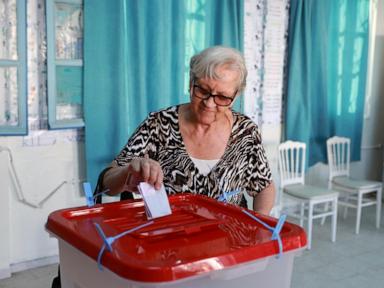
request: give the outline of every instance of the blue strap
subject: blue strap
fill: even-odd
[[[86,199],[86,203],[88,207],[90,207],[94,206],[93,192],[92,191],[91,186],[89,182],[84,182],[83,184],[83,188],[85,195]]]
[[[95,202],[95,198],[99,196],[100,195],[107,194],[105,193],[109,192],[109,189],[107,189],[101,192],[97,193],[94,196],[93,194],[90,183],[88,182],[84,182],[83,185],[83,187],[86,199],[86,203],[88,207],[90,207],[94,206]]]
[[[98,223],[94,223],[96,229],[101,237],[103,241],[103,244],[99,252],[97,259],[98,267],[101,272],[103,269],[101,263],[101,259],[103,254],[106,248],[109,252],[113,252],[113,250],[112,246],[113,242],[122,237],[128,234],[133,232],[150,225],[154,223],[154,221],[150,221],[148,222],[140,225],[125,231],[117,235],[111,237],[107,237]]]
[[[277,240],[278,242],[279,249],[279,253],[276,258],[280,258],[283,252],[283,247],[281,237],[280,238],[280,233],[284,224],[286,220],[287,215],[284,215],[284,214],[280,216],[278,222],[275,227],[272,227],[266,223],[259,219],[255,216],[249,212],[245,210],[242,210],[242,211],[254,220],[261,224],[273,233],[272,234],[271,240]]]
[[[218,201],[223,202],[228,202],[229,197],[231,197],[240,193],[241,191],[241,189],[238,189],[230,191],[227,192],[223,191],[222,195],[217,199]]]

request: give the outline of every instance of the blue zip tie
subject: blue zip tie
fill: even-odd
[[[91,186],[89,182],[84,182],[83,185],[83,189],[85,194],[86,202],[87,206],[90,207],[94,206],[93,192],[92,191]]]
[[[228,202],[228,198],[235,195],[239,194],[241,191],[241,189],[238,189],[230,191],[227,192],[223,191],[222,195],[217,199],[218,201],[223,202]]]
[[[108,189],[98,193],[97,192],[94,196],[93,194],[90,183],[88,182],[84,182],[83,185],[83,187],[86,199],[86,203],[88,207],[90,207],[94,206],[95,202],[95,198],[108,192],[110,190]]]
[[[101,259],[104,252],[106,248],[107,248],[109,252],[113,252],[113,250],[112,245],[114,241],[128,234],[133,232],[150,225],[154,223],[154,221],[150,221],[150,222],[145,223],[130,229],[119,234],[115,236],[109,237],[107,237],[98,223],[94,223],[96,229],[101,237],[103,241],[103,245],[100,250],[97,259],[98,268],[100,271],[104,271],[103,270],[101,263]]]
[[[256,221],[261,224],[273,233],[272,234],[271,240],[277,240],[278,242],[279,249],[279,253],[276,258],[280,258],[283,252],[283,248],[282,241],[280,235],[280,233],[284,224],[286,220],[287,215],[284,214],[280,216],[278,222],[275,227],[273,227],[264,222],[249,212],[245,210],[242,210],[243,212]]]

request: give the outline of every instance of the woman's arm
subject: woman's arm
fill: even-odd
[[[275,186],[273,182],[271,182],[268,186],[259,193],[253,198],[253,210],[256,212],[263,214],[269,215],[270,212],[274,205],[275,201]]]
[[[114,163],[112,164],[112,168],[105,173],[103,181],[103,187],[109,190],[108,195],[115,195],[124,191],[137,192],[137,185],[141,182],[146,182],[152,185],[157,189],[160,189],[163,181],[163,173],[159,163],[157,161],[147,158],[135,158],[130,161],[128,165],[122,166],[118,166]]]
[[[101,186],[105,189],[109,189],[108,195],[115,195],[125,191],[137,192],[137,185],[141,182],[146,182],[152,185],[157,189],[160,189],[163,179],[163,173],[159,163],[154,160],[157,156],[157,150],[162,143],[159,143],[159,138],[161,138],[161,133],[158,132],[160,124],[158,118],[162,116],[160,112],[151,113],[139,126],[133,134],[128,140],[127,143],[120,152],[110,166],[112,168],[105,172]]]
[[[111,164],[112,168],[107,171],[104,175],[104,176],[102,180],[102,185],[103,189],[107,189],[109,190],[107,194],[110,195],[116,195],[124,191],[124,188],[128,173],[128,167],[126,166],[118,166],[115,164]]]

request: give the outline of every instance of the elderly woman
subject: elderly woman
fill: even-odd
[[[137,129],[101,179],[101,184],[112,195],[125,191],[136,192],[138,183],[144,181],[159,189],[163,182],[168,194],[187,192],[206,195],[216,199],[226,192],[237,190],[242,192],[229,197],[228,202],[245,207],[247,204],[243,193],[248,193],[253,199],[253,210],[268,215],[274,203],[275,189],[257,125],[244,115],[234,112],[231,108],[235,100],[241,93],[245,87],[247,72],[242,55],[235,49],[217,46],[207,49],[196,55],[190,60],[190,103],[171,107],[150,114],[147,118]]]

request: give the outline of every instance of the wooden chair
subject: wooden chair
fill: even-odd
[[[350,178],[350,139],[348,138],[335,136],[327,139],[327,153],[329,169],[329,187],[340,192],[340,199],[339,204],[344,207],[344,218],[346,218],[348,206],[350,208],[358,209],[357,210],[355,233],[359,235],[360,228],[362,208],[369,206],[376,205],[376,228],[380,227],[382,193],[382,182],[363,180],[359,180]],[[375,193],[376,195],[375,199],[363,196]]]
[[[306,143],[287,141],[280,144],[278,148],[278,158],[280,177],[280,186],[279,201],[283,211],[289,216],[296,218],[300,220],[300,225],[303,226],[305,220],[307,220],[307,230],[308,244],[307,248],[311,249],[312,232],[314,219],[330,216],[332,217],[331,239],[334,243],[336,239],[337,215],[338,192],[324,188],[305,184],[305,169]],[[295,210],[292,208],[299,208],[299,213]],[[324,204],[326,204],[327,209],[324,211]]]

